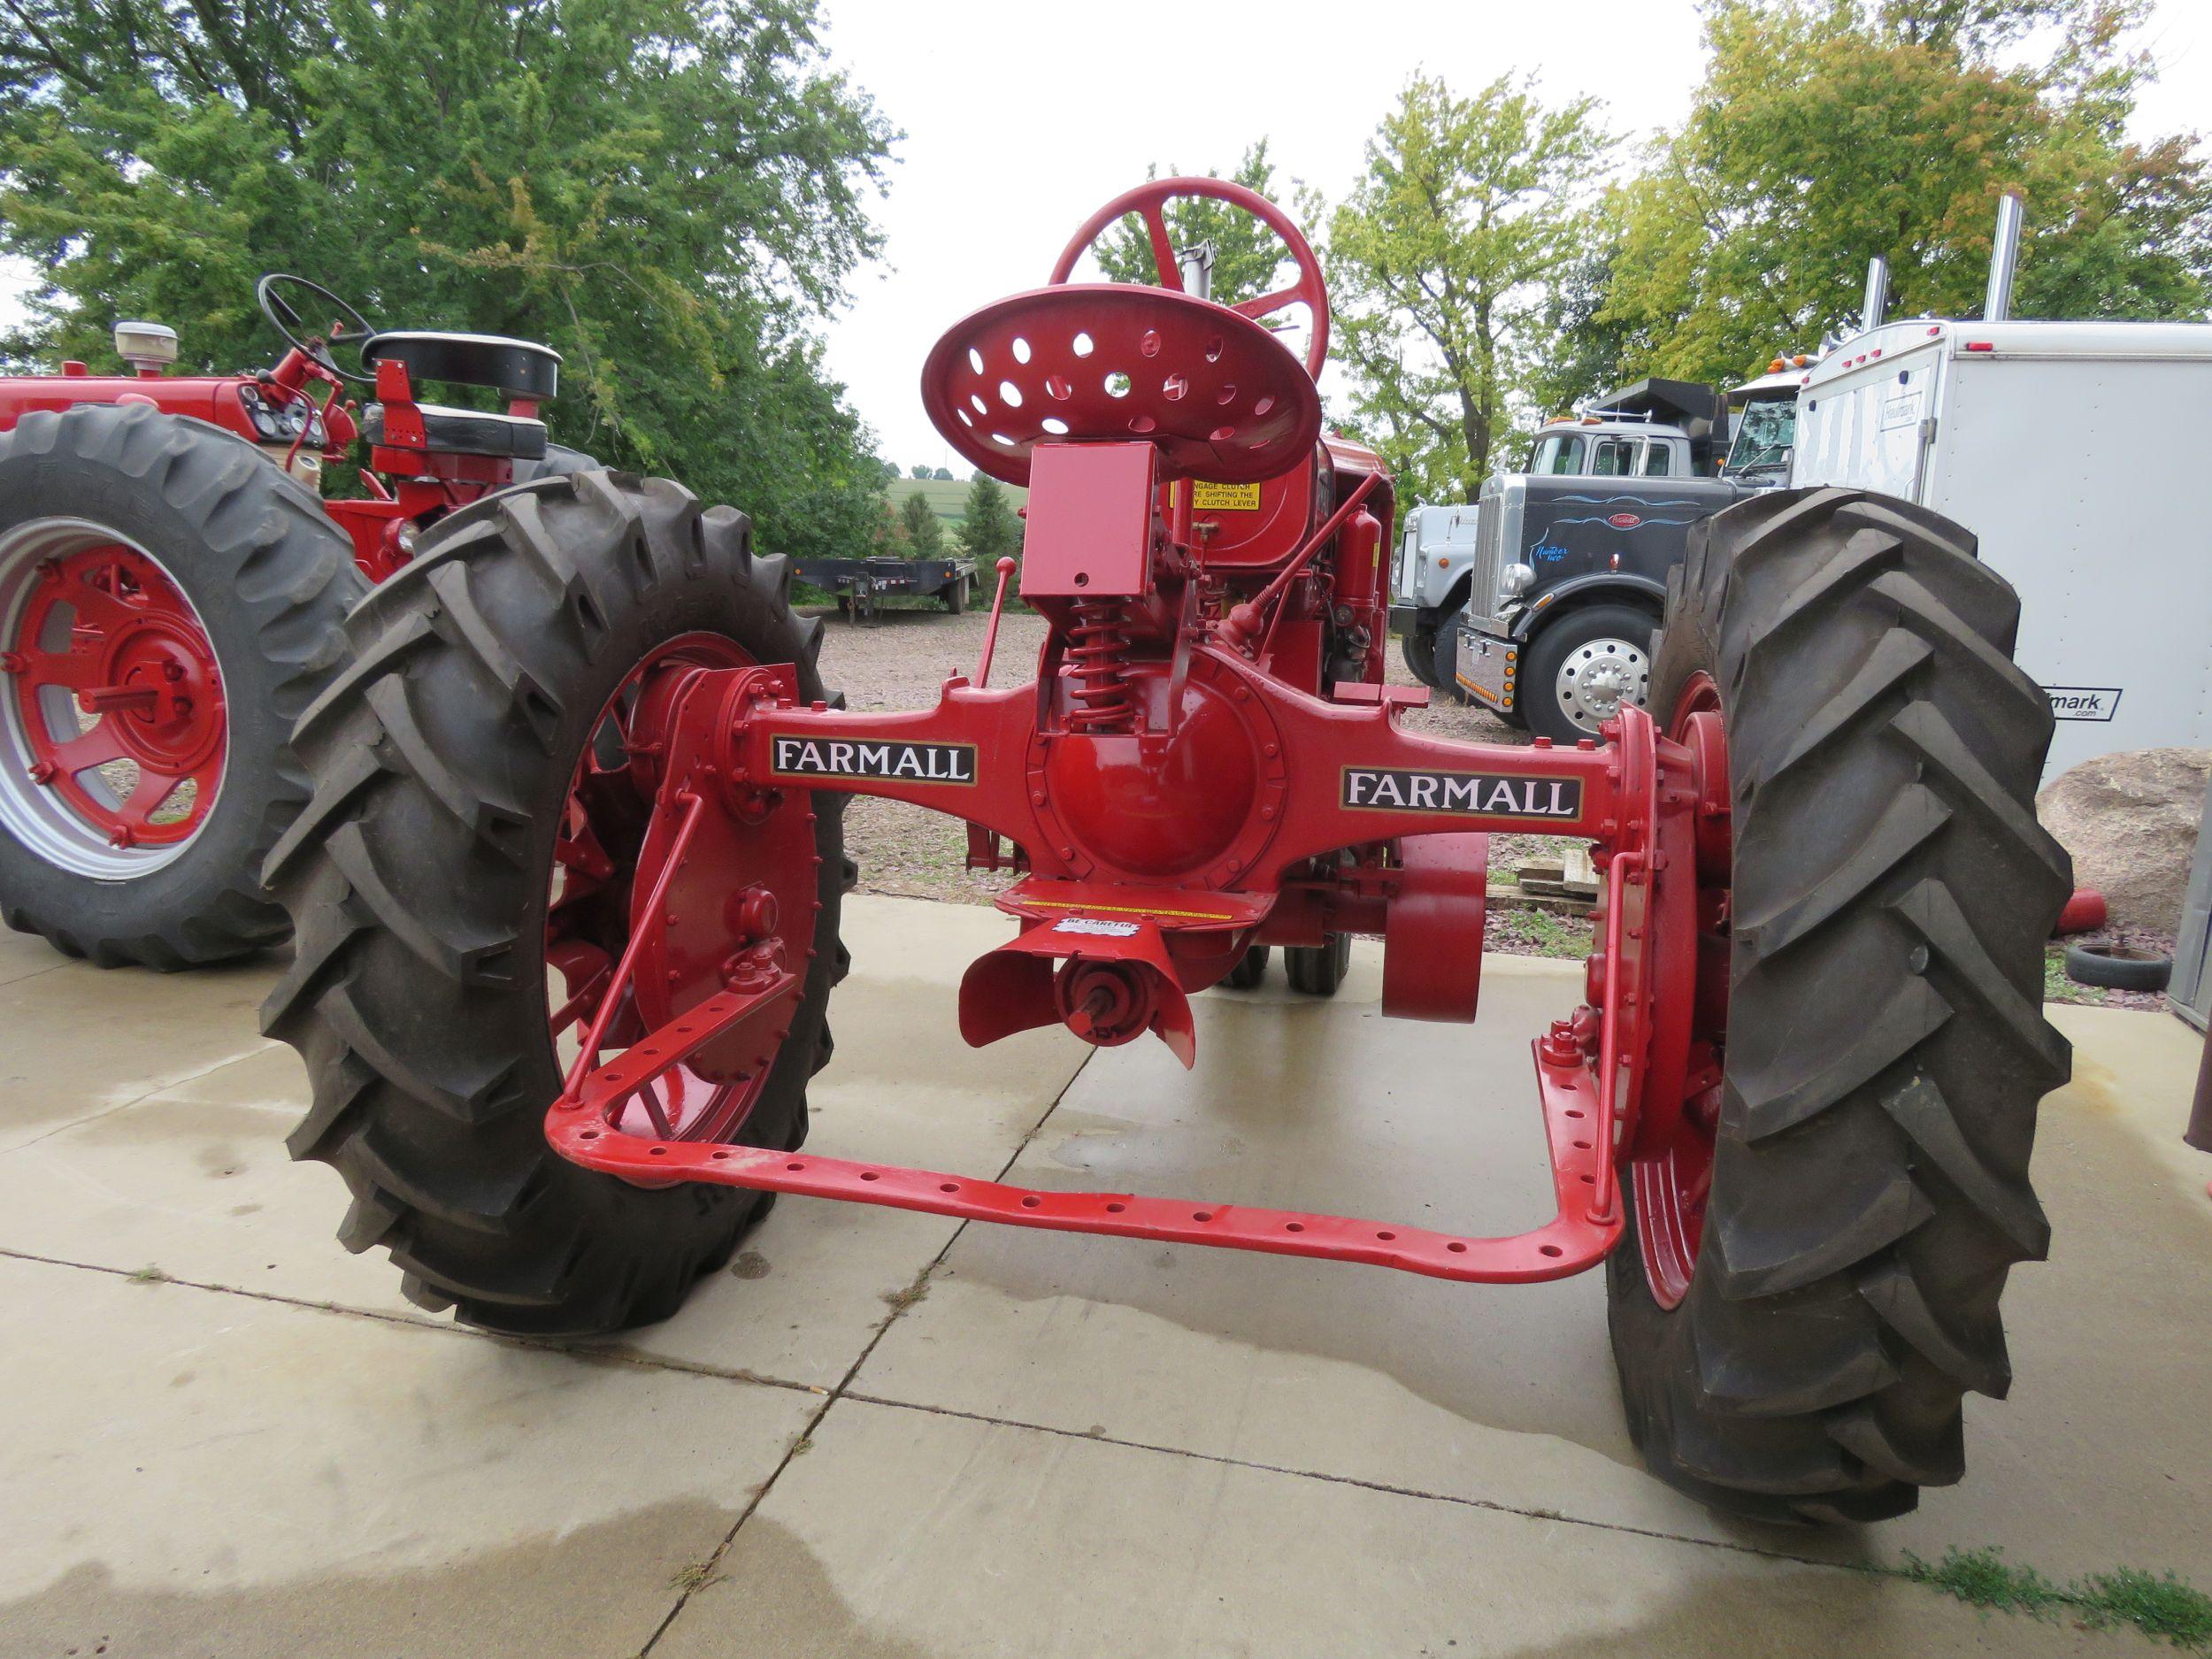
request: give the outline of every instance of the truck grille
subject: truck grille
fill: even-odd
[[[1480,498],[1476,543],[1471,563],[1468,614],[1488,630],[1495,631],[1495,611],[1499,596],[1498,581],[1502,566],[1506,501],[1502,494],[1485,489]]]

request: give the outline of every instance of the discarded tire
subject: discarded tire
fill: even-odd
[[[2069,946],[2063,963],[2068,978],[2085,986],[2152,994],[2165,989],[2170,979],[2172,962],[2170,956],[2129,947],[2078,943]]]

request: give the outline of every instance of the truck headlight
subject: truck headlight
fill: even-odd
[[[1525,563],[1516,562],[1505,565],[1500,573],[1499,583],[1501,591],[1506,597],[1517,597],[1526,592],[1535,580],[1535,573],[1532,566]]]

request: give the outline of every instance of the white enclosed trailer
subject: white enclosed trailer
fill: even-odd
[[[1887,324],[1839,345],[1809,370],[1800,395],[1791,483],[1865,488],[1911,500],[1959,522],[1977,536],[1981,557],[2018,589],[2023,611],[2015,659],[2047,689],[2058,723],[2046,778],[2101,753],[2158,747],[2212,745],[2212,506],[2186,488],[2191,463],[2156,460],[2177,436],[2212,428],[2212,324],[2099,322],[1954,322],[1921,319]]]

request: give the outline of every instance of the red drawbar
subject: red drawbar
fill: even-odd
[[[888,1206],[975,1220],[1366,1263],[1449,1279],[1477,1282],[1532,1282],[1569,1276],[1591,1267],[1613,1248],[1622,1226],[1618,1206],[1604,1219],[1593,1218],[1591,1197],[1602,1182],[1608,1137],[1593,1132],[1602,1110],[1578,1044],[1556,1033],[1535,1044],[1538,1079],[1550,1142],[1559,1213],[1542,1228],[1509,1237],[1472,1237],[1363,1219],[1127,1194],[1037,1190],[950,1174],[749,1147],[656,1141],[614,1131],[583,1100],[564,1099],[548,1114],[547,1138],[562,1156],[589,1168],[649,1185],[682,1179]]]

